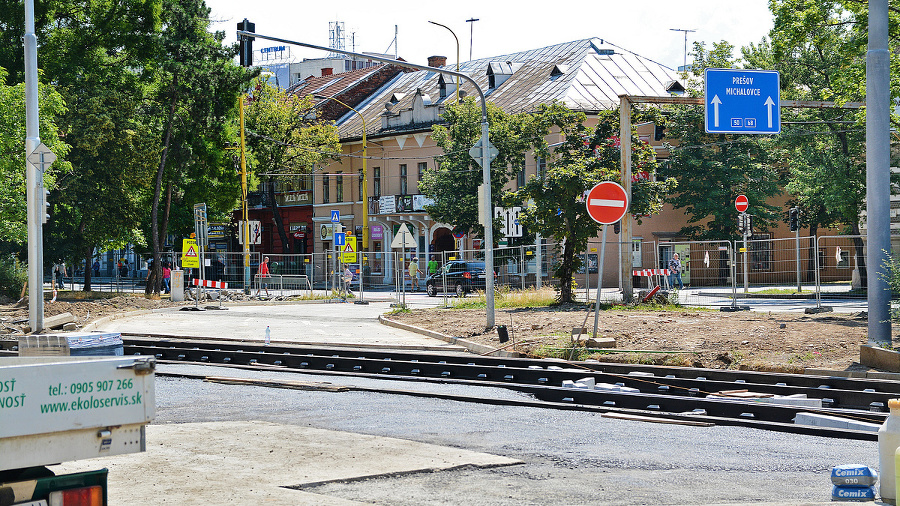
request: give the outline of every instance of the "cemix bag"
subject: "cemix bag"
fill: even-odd
[[[834,486],[863,488],[875,485],[878,479],[878,473],[873,469],[867,466],[856,464],[850,464],[846,465],[836,466],[832,469],[831,480]]]

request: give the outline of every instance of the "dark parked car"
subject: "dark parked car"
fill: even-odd
[[[433,297],[449,288],[461,297],[474,290],[485,290],[486,286],[485,275],[485,263],[481,261],[473,261],[456,260],[445,263],[435,274],[427,276],[425,280],[426,291],[428,295]]]

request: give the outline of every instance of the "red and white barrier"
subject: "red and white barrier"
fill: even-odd
[[[633,270],[633,276],[650,276],[661,275],[668,276],[670,272],[669,273],[669,269],[644,269],[640,270]]]
[[[202,286],[210,288],[227,289],[227,282],[215,281],[207,280],[203,280]],[[200,286],[200,280],[196,278],[192,279],[193,286]]]

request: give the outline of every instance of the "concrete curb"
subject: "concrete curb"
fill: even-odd
[[[517,358],[522,356],[519,353],[500,350],[492,347],[426,329],[392,320],[383,315],[379,315],[379,322],[385,325],[404,330],[420,334],[464,347],[472,353],[489,355],[508,358]]]

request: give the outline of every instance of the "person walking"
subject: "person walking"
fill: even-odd
[[[418,291],[419,288],[418,283],[418,278],[419,268],[417,259],[414,255],[411,260],[409,266],[409,274],[411,279],[412,287],[412,291]]]
[[[100,272],[101,266],[99,260],[95,260],[92,266],[93,270],[93,274],[95,278],[100,276]]]
[[[676,252],[669,261],[668,263],[670,287],[674,288],[677,281],[679,290],[684,288],[682,280],[682,265],[678,255]]]
[[[351,290],[351,286],[353,279],[353,274],[349,266],[350,265],[346,265],[343,275],[344,286],[345,290],[348,295],[352,293]]]
[[[165,293],[170,293],[171,271],[168,263],[163,263],[163,268],[162,272],[164,284]]]
[[[427,264],[427,275],[431,276],[437,273],[439,267],[435,255],[431,255],[429,262]]]
[[[64,279],[66,276],[66,270],[65,263],[61,262],[55,264],[53,270],[54,272],[55,282],[59,289],[64,289]]]
[[[259,278],[259,282],[261,286],[258,286],[257,292],[256,296],[258,297],[261,289],[264,289],[268,298],[269,294],[267,287],[267,279],[265,279],[269,277],[269,265],[268,267],[269,258],[267,255],[259,266],[257,277]]]

